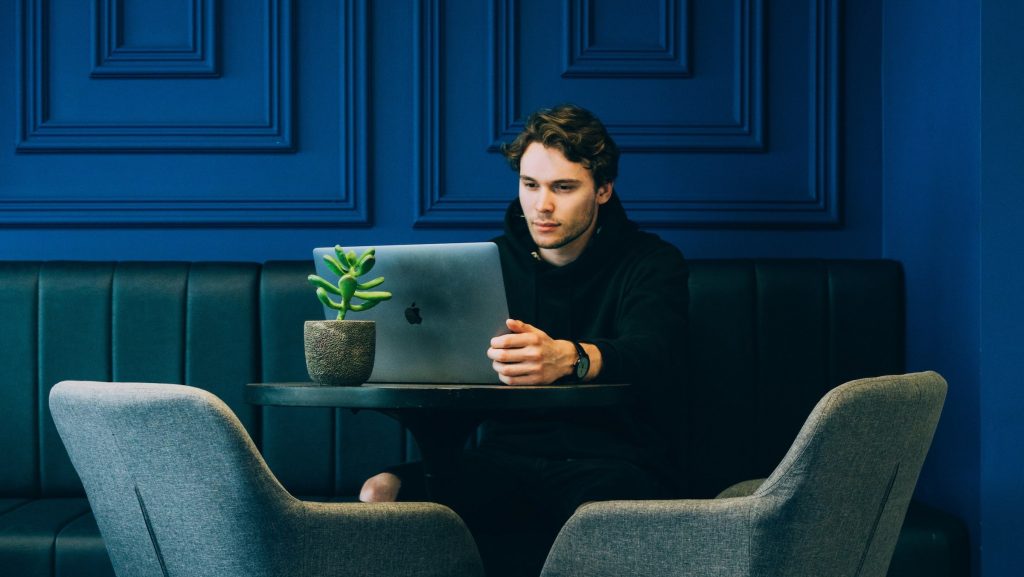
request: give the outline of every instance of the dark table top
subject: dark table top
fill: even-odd
[[[359,386],[324,386],[306,382],[285,383],[253,383],[246,386],[245,400],[251,404],[264,405],[349,408],[356,409],[395,409],[500,410],[577,408],[611,406],[628,400],[630,384],[567,384],[540,386],[477,385],[467,384],[392,384],[370,383]]]

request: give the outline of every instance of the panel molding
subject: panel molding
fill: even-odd
[[[799,190],[802,184],[806,193],[782,198],[767,198],[755,200],[723,199],[668,200],[632,199],[626,204],[634,219],[650,226],[686,226],[797,227],[801,226],[826,227],[840,224],[840,154],[839,133],[840,95],[840,65],[841,17],[840,0],[807,0],[811,28],[809,35],[810,64],[808,81],[811,88],[809,119],[808,174],[804,183],[794,183],[793,188]]]
[[[442,15],[444,0],[423,0],[415,3],[414,19],[416,23],[414,45],[419,50],[414,64],[417,88],[414,92],[414,124],[417,128],[415,163],[418,176],[414,227],[436,227],[489,226],[499,223],[507,202],[479,197],[459,198],[446,197],[441,193],[444,177],[441,160],[444,156],[441,131],[445,125],[441,91],[446,79],[446,73],[442,64],[444,28]],[[496,9],[509,9],[513,4],[500,0],[490,0],[491,30],[494,31],[497,19],[493,14]],[[490,118],[496,118],[493,109]],[[514,54],[508,57],[514,59]]]
[[[810,19],[808,80],[811,92],[808,174],[803,182],[793,182],[793,193],[751,198],[749,190],[695,198],[631,198],[623,200],[633,219],[647,226],[682,227],[753,227],[834,226],[840,222],[839,197],[839,140],[838,136],[840,15],[839,0],[808,0]],[[417,81],[416,102],[418,194],[415,227],[458,227],[493,226],[501,224],[508,200],[479,196],[452,198],[442,194],[445,182],[441,160],[445,155],[440,131],[444,125],[441,89],[444,85],[442,0],[425,0],[417,5]],[[738,95],[739,123],[729,126],[606,124],[623,151],[645,153],[677,153],[690,152],[739,153],[766,151],[763,140],[765,35],[763,0],[734,0],[739,8],[736,23],[740,85]],[[523,127],[517,92],[510,87],[518,86],[517,0],[490,0],[491,35],[489,61],[492,68],[491,135],[488,151],[497,153],[500,143],[512,139]]]
[[[371,213],[368,195],[368,155],[369,141],[367,116],[369,35],[367,0],[352,0],[341,4],[340,41],[341,122],[342,144],[339,160],[340,190],[332,191],[330,197],[281,193],[277,197],[264,200],[247,200],[228,197],[199,200],[180,200],[164,198],[145,199],[129,189],[126,194],[135,198],[38,200],[28,197],[0,199],[0,223],[20,225],[107,225],[136,226],[158,224],[181,226],[235,225],[282,226],[309,224],[367,226],[371,224]],[[41,40],[38,33],[45,18],[45,6],[35,6],[36,0],[19,0],[16,18],[21,36],[18,40],[18,61],[32,66],[22,66],[18,98],[20,119],[40,110],[39,93],[29,90],[25,78],[44,79],[40,69],[45,61],[28,53],[40,54]],[[284,39],[291,38],[291,19],[282,14],[280,35]],[[280,89],[290,100],[292,87],[290,73]],[[289,0],[274,0],[273,4],[286,11],[290,10]],[[60,152],[59,148],[43,148],[32,152]],[[37,99],[35,107],[26,103],[28,99]],[[113,152],[117,148],[105,148],[101,152]]]
[[[49,1],[19,0],[23,15],[18,25],[21,73],[19,77],[19,152],[68,152],[173,151],[195,153],[233,151],[293,151],[292,46],[291,0],[265,0],[267,19],[265,37],[268,68],[263,89],[267,106],[260,119],[246,123],[164,123],[157,121],[145,123],[98,123],[54,120],[50,117],[51,99],[48,74],[48,49],[50,42],[47,23],[50,6]],[[135,73],[128,78],[150,76]],[[109,4],[113,0],[99,0]]]
[[[764,37],[763,0],[734,0],[737,16],[734,25],[737,78],[733,99],[734,117],[718,122],[684,123],[661,122],[657,123],[605,123],[622,151],[638,152],[729,151],[764,151],[763,113],[764,109]],[[524,127],[524,115],[513,87],[519,86],[518,69],[515,55],[519,53],[517,0],[491,0],[493,18],[491,23],[492,41],[490,48],[493,52],[491,61],[495,67],[493,94],[497,114],[492,137],[491,151],[498,151],[501,142],[514,138]],[[570,4],[583,0],[563,0],[565,19],[572,18]],[[606,75],[594,73],[585,76],[592,78]],[[628,74],[610,74],[609,78]],[[566,36],[571,35],[566,22]]]
[[[187,0],[189,8],[188,28],[185,35],[190,41],[187,45],[170,47],[130,46],[124,39],[123,5],[126,0],[93,0],[93,47],[94,61],[90,76],[94,78],[215,78],[220,76],[217,55],[217,21],[216,0]]]
[[[691,76],[689,29],[689,0],[660,0],[660,11],[663,20],[659,45],[653,49],[640,46],[626,46],[602,47],[595,42],[590,33],[594,29],[593,0],[564,0],[564,23],[566,27],[563,57],[563,78],[612,78],[617,77],[640,78],[687,78]]]

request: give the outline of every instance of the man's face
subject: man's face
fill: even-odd
[[[579,256],[590,239],[596,226],[598,207],[609,200],[613,188],[611,182],[596,188],[590,171],[581,164],[569,161],[559,149],[544,147],[541,143],[535,142],[529,145],[520,160],[519,200],[532,238],[539,248],[544,259],[556,265],[567,264]]]

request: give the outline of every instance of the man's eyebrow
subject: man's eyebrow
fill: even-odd
[[[549,184],[555,185],[566,184],[580,185],[583,181],[579,179],[569,179],[560,179],[552,181]],[[520,174],[520,180],[527,180],[537,182],[541,182],[536,178],[532,177],[528,175],[524,175]]]

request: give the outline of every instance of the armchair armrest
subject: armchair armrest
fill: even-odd
[[[446,506],[430,503],[323,503],[298,501],[303,530],[292,536],[293,560],[289,574],[325,577],[378,574],[393,577],[449,577],[455,575],[470,577],[483,577],[483,569],[474,540],[460,518]]]
[[[561,530],[547,558],[542,577],[616,577],[624,575],[644,577],[731,577],[747,574],[749,570],[750,515],[754,504],[754,498],[708,500],[640,501],[614,501],[591,503],[580,507]]]

